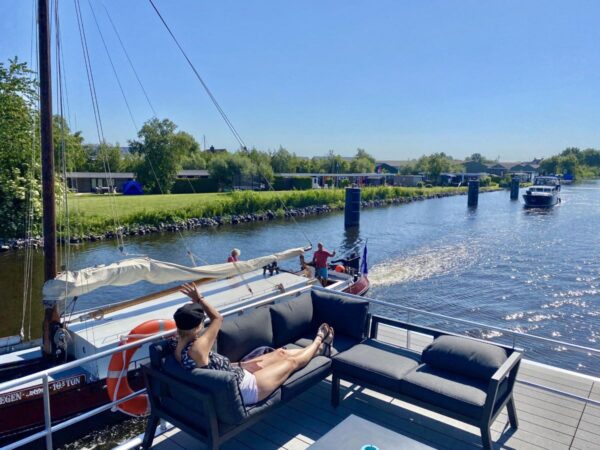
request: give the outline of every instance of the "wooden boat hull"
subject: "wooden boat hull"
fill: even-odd
[[[343,291],[355,295],[363,296],[367,293],[370,287],[370,282],[366,275],[361,275],[351,286]]]

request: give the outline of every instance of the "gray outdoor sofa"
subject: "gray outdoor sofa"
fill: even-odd
[[[390,394],[415,404],[480,427],[484,447],[491,448],[489,427],[503,407],[507,405],[511,426],[517,426],[512,390],[522,354],[511,349],[375,316],[368,314],[369,302],[316,288],[309,297],[300,297],[289,302],[261,308],[224,322],[217,339],[216,350],[236,362],[258,346],[298,348],[308,345],[320,323],[327,322],[337,330],[331,357],[316,356],[307,366],[293,374],[284,385],[261,403],[248,408],[243,404],[236,381],[230,373],[204,369],[186,371],[179,366],[165,341],[150,347],[150,364],[143,367],[151,408],[142,448],[150,448],[160,419],[165,420],[207,444],[208,448],[216,449],[224,442],[258,421],[273,409],[289,401],[332,374],[332,403],[339,405],[340,378]],[[436,339],[421,355],[377,340],[378,328],[381,323],[431,335]]]
[[[150,365],[143,367],[151,408],[142,448],[150,448],[158,422],[162,418],[207,444],[208,448],[213,449],[253,424],[274,408],[288,402],[331,374],[331,358],[323,356],[314,357],[307,366],[293,374],[281,387],[265,400],[256,405],[247,407],[243,404],[237,383],[231,373],[206,369],[184,370],[173,357],[171,347],[163,341],[150,347]],[[365,339],[367,331],[369,302],[316,293],[309,297],[300,297],[289,302],[261,308],[224,322],[217,338],[216,350],[234,361],[238,361],[254,349],[261,346],[296,348],[305,347],[314,337],[319,324],[326,322],[330,324],[337,330],[331,355],[346,351]]]
[[[378,316],[371,316],[370,321],[370,337],[359,344],[335,357],[332,366],[332,405],[338,406],[340,394],[340,380],[342,379],[383,392],[410,403],[478,427],[480,428],[483,447],[488,450],[493,447],[489,428],[506,405],[511,426],[516,430],[518,423],[513,395],[513,389],[522,356],[521,352],[508,346],[494,345],[477,340]],[[380,324],[432,336],[435,340],[420,353],[377,340]]]

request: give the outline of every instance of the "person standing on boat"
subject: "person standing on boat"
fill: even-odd
[[[323,245],[320,241],[317,245],[317,251],[314,252],[312,262],[315,267],[315,275],[320,281],[323,286],[326,286],[328,278],[327,259],[335,256],[336,252],[335,250],[331,253],[324,249]]]
[[[190,298],[193,302],[180,307],[173,316],[177,327],[178,338],[174,347],[174,356],[184,369],[189,370],[200,368],[224,371],[233,373],[239,386],[242,399],[246,406],[262,401],[283,384],[291,374],[307,365],[314,356],[321,355],[330,355],[334,336],[334,328],[325,323],[321,324],[314,339],[307,347],[300,349],[270,349],[267,353],[257,352],[265,347],[254,350],[240,362],[231,362],[227,357],[212,351],[215,342],[223,321],[222,315],[206,301],[195,285],[192,283],[183,285],[181,292]],[[206,315],[211,321],[204,330],[204,322]]]
[[[228,256],[227,262],[237,262],[239,261],[239,257],[241,253],[239,249],[235,248],[231,251],[231,253],[229,257]]]

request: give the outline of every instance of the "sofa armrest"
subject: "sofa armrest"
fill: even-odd
[[[213,399],[210,394],[166,374],[159,370],[148,365],[143,365],[142,369],[151,408],[151,413],[162,418],[164,413],[171,415],[172,413],[164,408],[161,399],[164,394],[162,385],[167,385],[170,389],[185,393],[185,395],[198,401],[202,408],[204,415],[208,422],[207,432],[213,436],[218,436],[218,423],[216,411]],[[195,423],[185,423],[183,424],[195,429]],[[172,417],[164,417],[168,420]]]
[[[491,379],[497,383],[499,383],[510,374],[514,369],[514,377],[516,377],[516,372],[521,361],[522,357],[522,352],[515,349],[512,353],[502,365],[494,374]]]
[[[503,381],[507,380],[508,384],[506,391],[510,395],[512,392],[522,357],[522,352],[515,349],[503,364],[499,367],[490,380],[484,408],[484,415],[489,417],[493,414],[497,399],[498,389]]]

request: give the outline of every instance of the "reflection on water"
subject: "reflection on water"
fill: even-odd
[[[564,187],[561,194],[563,201],[560,206],[549,210],[524,209],[521,201],[510,201],[508,191],[480,195],[477,209],[467,209],[467,197],[460,196],[363,211],[360,227],[344,230],[342,213],[298,219],[298,225],[285,221],[232,226],[184,233],[185,242],[176,234],[153,235],[128,240],[126,252],[189,265],[185,245],[201,260],[210,263],[224,262],[232,247],[241,248],[243,258],[250,258],[291,247],[306,245],[302,230],[314,244],[320,241],[339,254],[362,251],[363,244],[368,241],[370,274],[373,284],[371,295],[391,302],[543,336],[552,337],[587,346],[597,346],[600,338],[600,232],[600,181],[589,184]],[[5,313],[0,318],[0,335],[18,334],[22,318],[22,278],[24,253],[0,254],[0,289]],[[528,351],[529,357],[591,372],[600,373],[600,358],[564,351],[556,352],[533,346]],[[72,268],[76,269],[102,263],[106,264],[122,258],[114,242],[96,243],[73,248]],[[153,286],[141,284],[124,290],[109,289],[78,299],[78,308],[100,305],[110,300],[131,298],[155,290]],[[27,309],[25,316],[25,330],[31,321],[32,333],[39,335],[41,316],[40,300],[36,297],[31,320]],[[469,334],[501,340],[509,338],[496,331],[473,327]],[[42,268],[40,253],[35,251],[36,288],[39,293]]]

